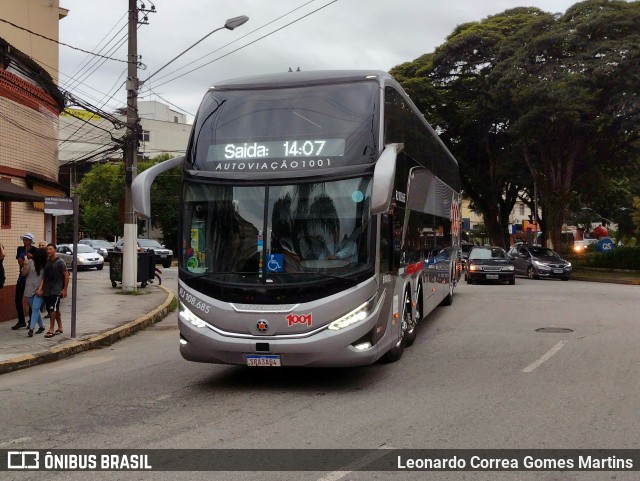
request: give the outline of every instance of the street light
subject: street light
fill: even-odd
[[[227,19],[223,27],[217,28],[210,32],[179,54],[153,73],[145,80],[139,83],[141,85],[149,80],[176,60],[187,52],[210,36],[214,33],[223,29],[233,30],[247,22],[250,18],[242,14],[242,16],[235,17]]]
[[[597,212],[591,208],[587,207],[582,207],[581,210],[588,211],[590,211],[602,219],[610,224],[614,224],[615,223],[611,220],[601,215]]]

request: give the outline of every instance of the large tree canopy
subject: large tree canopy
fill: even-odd
[[[639,102],[638,81],[640,74],[640,2],[589,0],[574,5],[563,15],[553,15],[534,8],[515,8],[480,21],[460,25],[435,52],[394,68],[391,72],[409,93],[459,161],[463,188],[481,214],[494,242],[504,244],[509,214],[520,190],[529,190],[534,179],[538,187],[546,230],[552,244],[558,246],[566,208],[576,195],[576,186],[588,187],[595,176],[613,179],[637,159]]]

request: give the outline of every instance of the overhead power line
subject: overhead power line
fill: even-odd
[[[207,57],[209,57],[215,53],[237,42],[270,25],[300,9],[318,0],[310,0],[303,4],[258,27],[226,44],[196,59],[157,78],[156,81],[159,81],[170,76]]]
[[[231,51],[212,60],[206,63],[192,69],[182,74],[160,83],[154,86],[155,89],[161,86],[174,81],[215,62],[232,54],[269,36],[291,25],[300,21],[338,1],[339,0],[332,0],[332,1],[300,17],[256,39]],[[149,88],[143,93],[147,93],[150,89]]]
[[[33,31],[15,24],[5,19],[0,18],[0,22],[8,24],[16,28],[27,32],[33,35],[40,37],[44,39],[69,48],[89,54],[94,56],[99,57],[106,59],[126,63],[130,63],[126,60],[124,60],[106,56],[95,53],[78,47],[73,46],[45,36]]]
[[[114,34],[99,50],[97,50],[107,38],[127,15],[126,11],[116,22],[113,26],[103,37],[96,45],[93,50],[96,53],[102,53],[105,48],[117,37],[122,29]],[[74,76],[77,72],[79,74],[87,66],[93,56],[87,54],[77,67],[71,72],[70,76]]]

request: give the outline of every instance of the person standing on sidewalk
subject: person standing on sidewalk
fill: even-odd
[[[60,309],[60,300],[67,297],[67,290],[69,279],[68,269],[65,262],[57,256],[55,244],[48,244],[46,249],[48,261],[45,268],[44,277],[36,294],[43,296],[45,302],[50,316],[50,329],[44,337],[51,338],[56,335],[63,333]],[[55,323],[57,322],[58,329],[54,331]]]
[[[45,330],[43,321],[41,317],[40,310],[44,298],[35,294],[42,282],[47,261],[46,249],[38,248],[32,258],[27,260],[21,272],[26,279],[25,286],[25,295],[31,310],[31,314],[29,326],[28,336],[33,337],[35,324],[39,324],[39,328],[36,334],[40,334]]]
[[[26,326],[23,302],[26,278],[20,273],[16,286],[15,299],[15,305],[18,318],[18,322],[12,327],[13,331]],[[33,246],[34,238],[33,234],[29,233],[25,233],[21,238],[24,245],[17,248],[16,258],[18,262],[20,271],[21,271],[29,256],[35,252],[36,248]]]
[[[0,242],[0,289],[3,288],[5,280],[6,280],[4,268],[3,263],[5,256],[5,251],[4,247]]]
[[[45,260],[46,258],[46,252],[47,242],[43,240],[44,241],[39,241],[38,246],[39,249],[44,249],[45,251]],[[41,314],[45,312],[46,308],[44,301],[41,303],[41,307],[40,312]],[[49,314],[48,313],[43,317],[46,318],[50,318]]]

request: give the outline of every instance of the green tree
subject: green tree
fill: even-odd
[[[640,74],[640,3],[608,0],[589,0],[573,5],[563,16],[542,15],[525,29],[505,38],[489,80],[502,109],[514,111],[517,119],[513,126],[519,148],[537,184],[545,219],[546,237],[552,246],[558,246],[567,207],[577,196],[576,187],[582,178],[595,177],[616,165],[625,164],[638,147],[640,104],[637,79]]]
[[[477,22],[466,23],[457,27],[434,53],[425,55],[412,62],[394,67],[391,72],[411,95],[412,99],[437,131],[459,162],[463,191],[470,198],[473,208],[480,212],[492,242],[497,245],[507,245],[509,216],[522,189],[530,180],[520,152],[516,147],[512,126],[515,120],[515,111],[505,108],[496,101],[492,83],[489,79],[502,45],[507,38],[525,29],[541,16],[547,15],[535,8],[515,8]]]
[[[96,164],[83,178],[78,190],[80,197],[80,228],[88,237],[99,238],[119,234],[121,230],[119,219],[120,202],[124,195],[124,168],[122,162],[112,163]]]

